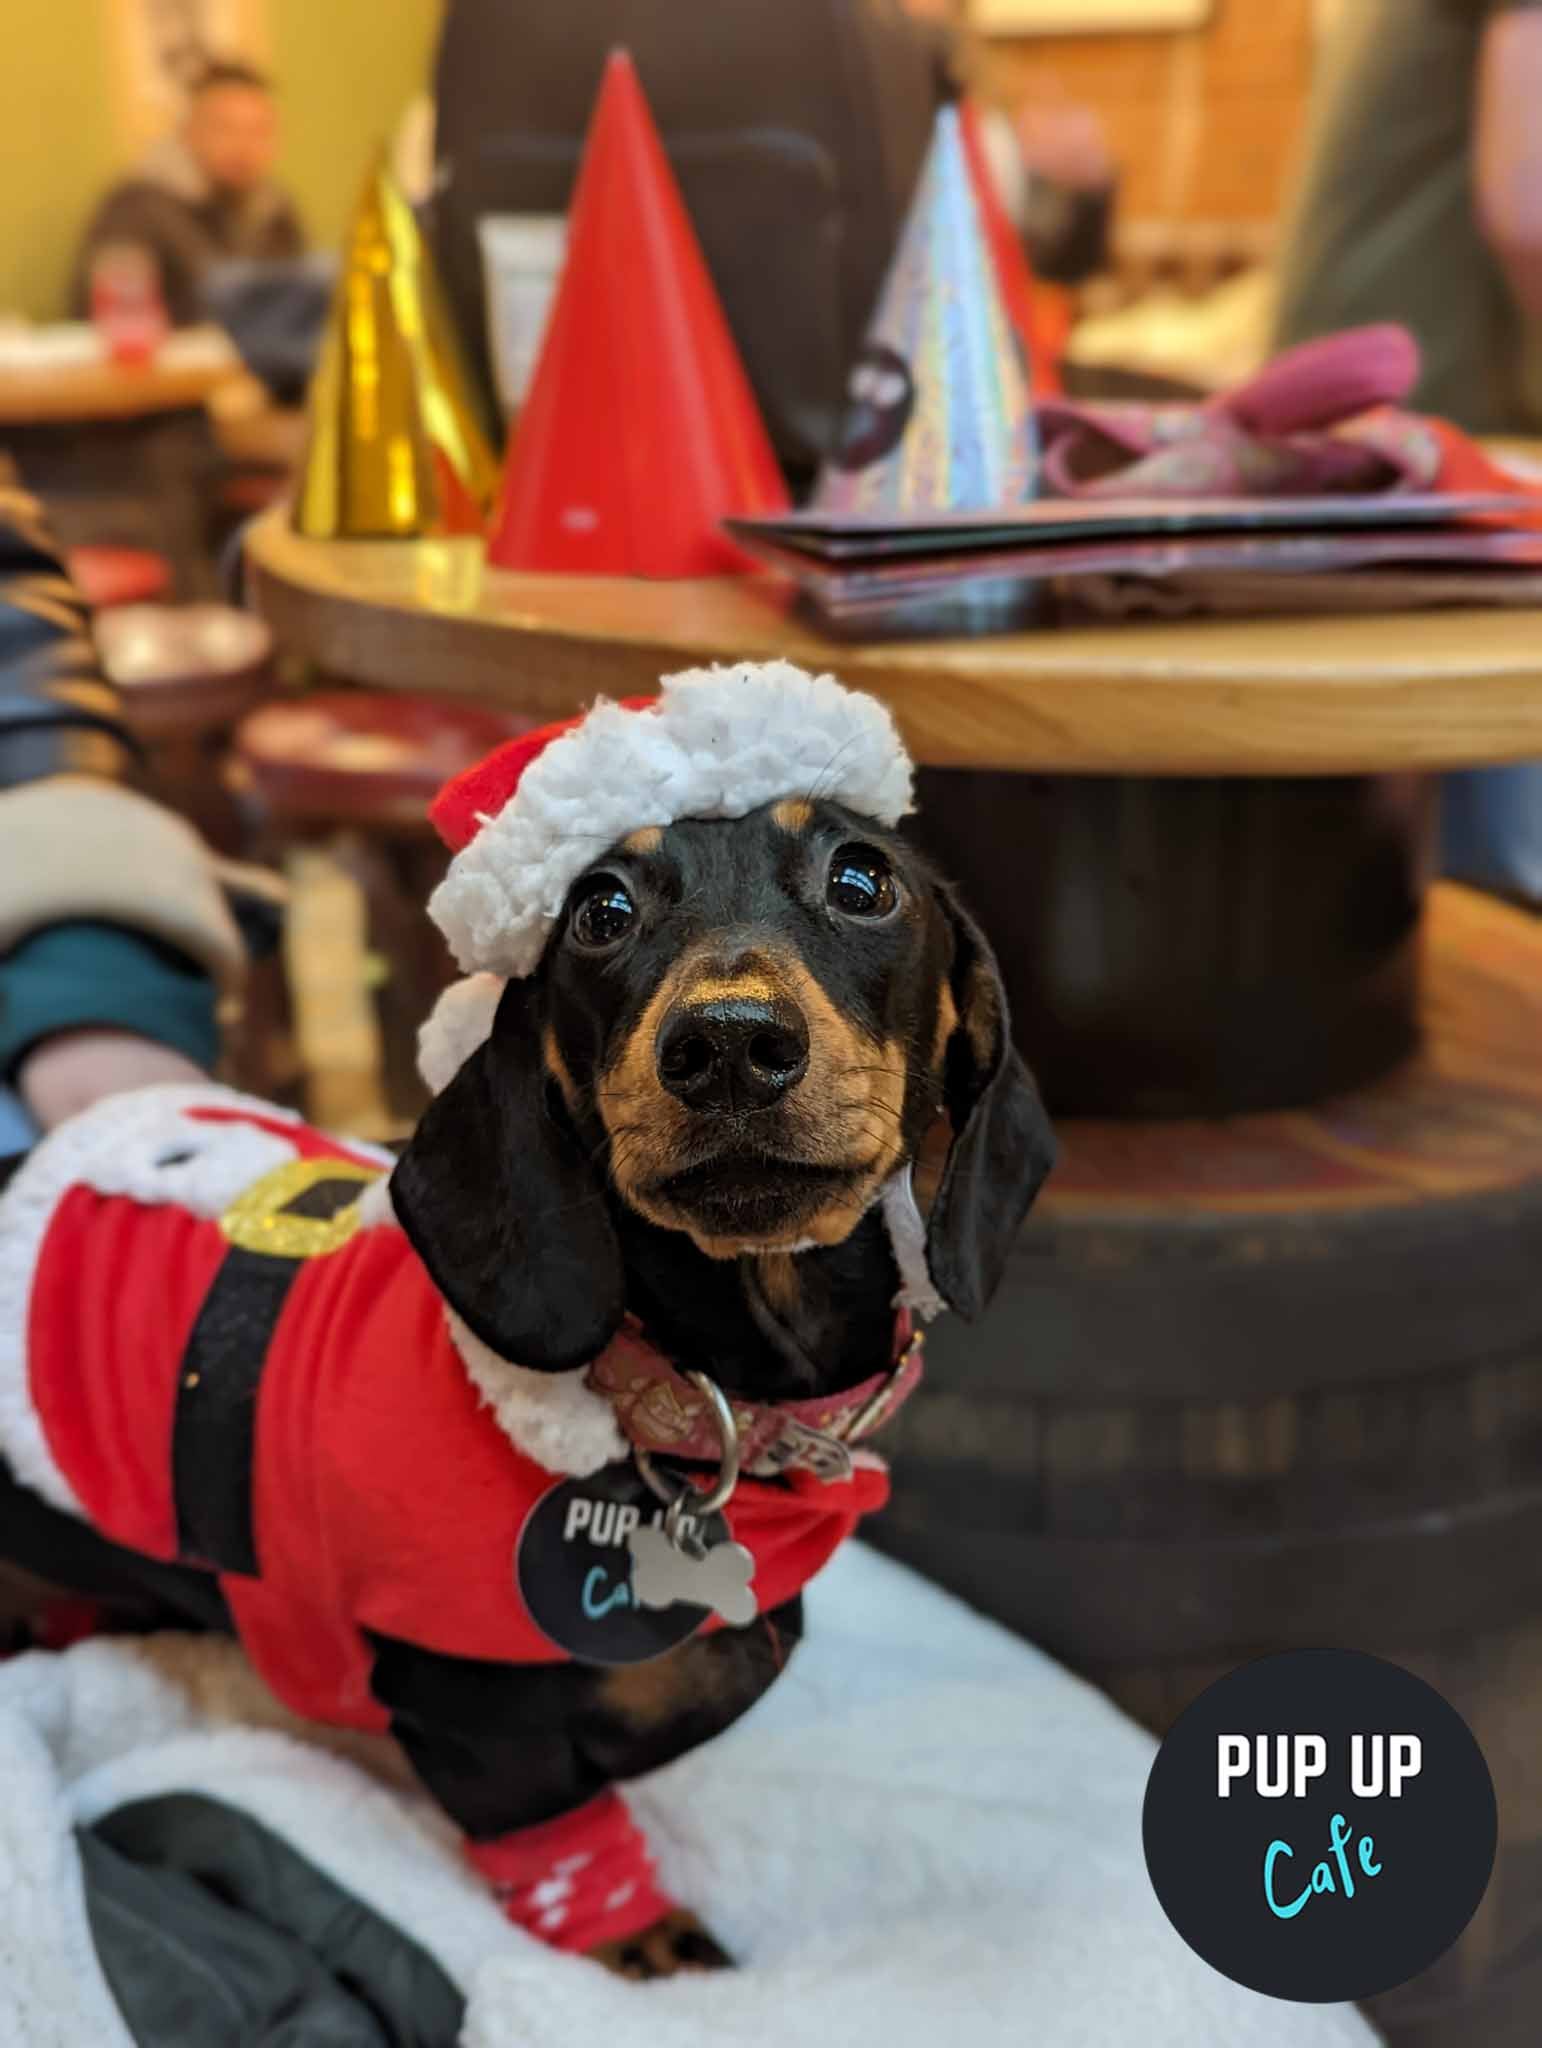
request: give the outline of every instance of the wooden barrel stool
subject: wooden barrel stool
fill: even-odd
[[[225,787],[222,770],[232,732],[240,717],[272,687],[273,643],[269,628],[254,615],[222,604],[124,605],[100,614],[94,630],[104,670],[121,693],[126,721],[148,755],[160,797],[191,820],[218,850],[231,856],[243,852],[241,819]]]
[[[417,1029],[456,969],[424,908],[449,859],[427,822],[427,806],[445,781],[536,721],[436,696],[330,688],[265,705],[243,721],[236,738],[236,771],[257,815],[258,844],[265,857],[281,863],[292,886],[286,933],[286,969],[307,1109],[316,1120],[358,1136],[388,1138],[406,1133],[428,1100],[414,1066]]]
[[[928,1384],[892,1426],[897,1491],[874,1539],[1084,1673],[1159,1732],[1215,1677],[1257,1653],[1311,1644],[1363,1648],[1419,1670],[1467,1716],[1490,1761],[1502,1811],[1500,1859],[1485,1904],[1461,1941],[1432,1971],[1378,2003],[1375,2016],[1397,2048],[1520,2048],[1537,2040],[1542,1994],[1542,920],[1447,885],[1435,890],[1429,929],[1427,1034],[1422,1052],[1384,1080],[1306,1111],[1257,1114],[1223,1122],[1065,1122],[1062,1162],[1017,1248],[1004,1290],[978,1331],[944,1318],[932,1341]]]

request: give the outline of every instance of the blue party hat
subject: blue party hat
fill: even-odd
[[[1018,503],[1031,495],[1037,461],[1031,403],[1019,346],[1005,308],[969,171],[956,108],[941,110],[925,165],[865,343],[848,380],[848,402],[837,444],[823,466],[812,504],[823,513],[923,518],[940,512],[982,510]]]

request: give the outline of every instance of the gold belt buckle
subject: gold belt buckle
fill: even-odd
[[[291,1214],[288,1206],[318,1184],[347,1180],[364,1186],[377,1179],[382,1169],[339,1158],[293,1159],[265,1175],[241,1193],[219,1217],[220,1229],[230,1245],[264,1256],[294,1260],[317,1258],[340,1248],[359,1228],[359,1202],[357,1197],[326,1218]]]

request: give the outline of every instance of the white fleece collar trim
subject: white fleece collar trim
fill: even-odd
[[[782,660],[687,671],[665,678],[655,708],[635,712],[602,698],[577,729],[551,742],[525,769],[515,795],[456,856],[428,907],[462,968],[521,978],[533,970],[573,883],[594,859],[635,830],[689,818],[736,818],[783,797],[828,796],[889,827],[912,809],[912,767],[892,717],[877,700]]]
[[[447,1305],[446,1316],[451,1338],[472,1382],[502,1432],[516,1448],[550,1472],[583,1478],[629,1455],[630,1447],[621,1431],[609,1400],[587,1387],[585,1367],[562,1373],[537,1372],[500,1359]]]

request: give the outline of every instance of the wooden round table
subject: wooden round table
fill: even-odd
[[[108,360],[65,362],[45,367],[0,364],[0,429],[64,425],[143,418],[202,407],[215,390],[243,372],[239,360],[217,361],[211,357],[208,361],[124,364]]]
[[[568,713],[596,696],[645,692],[661,673],[702,662],[781,657],[836,673],[888,701],[922,767],[922,835],[980,913],[999,950],[1022,1042],[1059,1110],[1163,1115],[1291,1105],[1385,1072],[1416,1042],[1420,915],[1434,841],[1436,770],[1542,757],[1542,619],[1532,612],[1462,611],[1270,621],[1201,621],[1045,630],[976,639],[843,642],[817,630],[772,576],[690,582],[519,576],[487,569],[476,542],[311,542],[294,535],[280,507],[254,523],[246,546],[252,597],[285,646],[333,673],[386,687],[449,691],[544,717]]]

